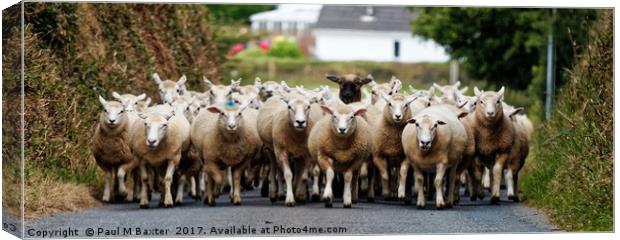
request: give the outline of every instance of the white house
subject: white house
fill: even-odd
[[[318,5],[292,4],[279,4],[275,10],[257,13],[250,16],[251,26],[252,30],[256,32],[266,32],[278,34],[282,34],[295,36],[309,31],[316,23],[322,6]]]
[[[419,62],[446,62],[449,58],[443,48],[431,40],[425,40],[418,36],[413,35],[410,23],[414,16],[405,6],[351,6],[323,5],[318,20],[312,31],[315,38],[315,45],[313,53],[319,60],[338,61],[363,60],[372,61]]]

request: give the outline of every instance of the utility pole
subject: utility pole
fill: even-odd
[[[548,121],[550,119],[551,115],[553,100],[554,83],[553,79],[554,75],[554,39],[553,41],[554,36],[553,32],[554,30],[553,26],[555,22],[556,9],[553,9],[551,18],[547,44],[547,52],[546,75],[546,93],[545,110],[546,108],[545,116]]]

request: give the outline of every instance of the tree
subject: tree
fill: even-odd
[[[544,72],[535,70],[536,66],[544,66],[546,58],[547,34],[552,28],[555,36],[556,66],[556,79],[559,84],[564,82],[561,72],[572,66],[574,55],[580,51],[579,47],[585,44],[588,30],[596,16],[597,11],[588,9],[558,9],[554,16],[551,9],[533,9],[521,8],[517,9],[501,8],[415,8],[416,17],[412,23],[413,32],[426,38],[432,39],[444,47],[451,57],[465,62],[465,69],[471,77],[492,82],[498,85],[505,85],[518,89],[526,89],[535,78],[540,78]]]
[[[274,5],[248,5],[238,4],[234,5],[216,4],[209,4],[208,7],[212,15],[217,22],[225,24],[228,23],[249,23],[249,18],[252,14],[269,10],[274,9]]]

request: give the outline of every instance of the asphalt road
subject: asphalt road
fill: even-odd
[[[60,230],[77,231],[77,237],[88,237],[91,228],[93,237],[153,237],[153,235],[216,236],[245,235],[318,235],[399,234],[450,233],[543,232],[558,231],[553,225],[549,224],[544,214],[523,204],[503,201],[498,205],[490,205],[488,195],[483,201],[471,202],[466,198],[462,198],[461,203],[452,209],[436,210],[432,202],[427,202],[427,209],[423,210],[416,209],[415,205],[406,206],[400,202],[388,202],[379,200],[375,203],[367,203],[363,198],[350,209],[344,209],[339,198],[334,203],[334,208],[325,208],[322,202],[302,204],[292,207],[285,207],[283,201],[272,205],[268,198],[260,198],[258,190],[242,192],[242,206],[234,206],[229,203],[228,195],[221,195],[215,207],[209,207],[200,202],[186,197],[183,205],[166,209],[157,207],[158,195],[154,194],[150,209],[139,209],[138,203],[128,203],[108,204],[101,207],[76,213],[59,214],[28,222],[25,227],[26,237],[39,237],[46,231]],[[64,232],[50,234],[61,234],[56,237],[63,237]],[[105,235],[107,230],[113,230],[107,233],[114,235]],[[235,233],[225,234],[227,230]],[[242,232],[244,227],[248,232]],[[251,233],[253,228],[257,233]]]

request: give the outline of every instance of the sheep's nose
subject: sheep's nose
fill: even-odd
[[[296,120],[296,124],[299,126],[303,126],[304,125],[306,121],[300,120]]]
[[[430,145],[430,141],[422,141],[420,142],[422,146],[423,147],[428,147]]]
[[[346,132],[346,128],[338,128],[338,131],[342,134]]]
[[[494,114],[494,112],[487,112],[488,117],[489,116],[493,116]]]
[[[156,140],[154,140],[148,139],[147,142],[149,145],[154,145],[156,142]]]
[[[117,121],[114,119],[110,119],[109,122],[111,124],[113,124]]]
[[[401,114],[396,114],[395,117],[397,120],[400,120],[402,116]]]
[[[234,130],[236,127],[236,125],[233,125],[229,124],[228,127],[229,129]]]

